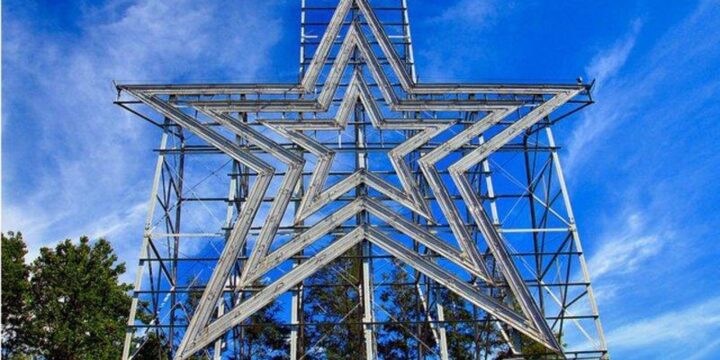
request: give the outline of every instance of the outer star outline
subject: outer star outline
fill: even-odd
[[[479,301],[456,284],[463,282],[452,274],[444,274],[441,282],[449,282],[448,288],[554,351],[561,353],[561,348],[521,279],[517,282],[512,279],[512,270],[517,271],[498,232],[483,219],[483,210],[476,195],[468,194],[463,183],[465,171],[581,91],[584,87],[531,87],[492,85],[415,84],[404,69],[398,55],[366,0],[341,0],[305,76],[299,85],[241,85],[223,86],[228,90],[214,91],[213,87],[132,85],[117,86],[119,90],[125,90],[257,173],[257,180],[231,232],[230,237],[201,301],[207,313],[211,314],[220,296],[228,270],[225,265],[233,263],[274,173],[274,168],[157,96],[165,94],[219,94],[224,92],[252,94],[311,93],[317,85],[317,78],[345,18],[353,5],[359,7],[406,94],[494,93],[499,94],[550,94],[554,97],[521,119],[497,136],[490,139],[487,146],[479,148],[453,165],[451,175],[466,202],[474,207],[473,217],[496,257],[507,257],[499,260],[505,279],[516,284],[512,289],[521,306],[526,319],[501,304]],[[255,133],[225,112],[260,112],[271,111],[312,112],[327,111],[352,51],[357,48],[365,59],[369,70],[380,85],[385,99],[392,111],[423,111],[427,110],[480,111],[489,114],[479,124],[453,138],[462,145],[498,122],[521,103],[501,100],[399,100],[390,84],[358,25],[353,23],[320,94],[316,99],[268,100],[185,101],[184,105],[196,108],[287,164],[289,169],[302,169],[302,159],[278,152],[274,142]],[[278,296],[302,272],[293,270],[294,279],[283,277],[209,325],[196,314],[178,349],[177,358],[186,358],[212,341],[211,334],[224,333],[228,322],[237,324],[252,305],[273,300],[259,294]],[[341,246],[367,239],[434,279],[438,274],[432,263],[424,263],[422,258],[416,259],[409,250],[371,228],[363,227],[355,230],[298,267],[308,264],[305,268],[326,264],[341,253]],[[478,265],[464,259],[474,246],[463,248],[461,252],[432,235],[424,238],[423,244],[442,255],[459,258],[458,264],[471,273],[477,273]],[[293,249],[284,246],[263,258],[256,269],[247,268],[244,272],[256,276],[275,262],[292,256]],[[434,158],[452,146],[444,144],[422,158],[419,165],[431,184]],[[288,194],[297,182],[289,173],[283,180],[287,193],[274,200],[273,209],[286,211]],[[279,224],[279,217],[270,217],[261,230],[262,237],[269,247]],[[288,243],[300,250],[307,244],[305,239],[323,235],[316,225]],[[352,204],[380,218],[383,212],[369,205],[375,200],[360,197]],[[409,235],[419,234],[423,229],[411,223],[407,228],[398,229]],[[452,211],[442,208],[449,222],[455,221]],[[396,228],[401,219],[390,218],[385,221]],[[442,197],[444,185],[430,186]],[[331,129],[339,124],[324,124]],[[497,119],[497,122],[483,121],[489,118]],[[304,135],[295,128],[294,133]]]

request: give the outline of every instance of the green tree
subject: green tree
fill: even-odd
[[[2,323],[3,341],[2,354],[8,358],[20,355],[28,350],[25,335],[26,325],[30,317],[28,312],[29,280],[29,266],[25,264],[25,257],[27,250],[21,233],[8,232],[7,236],[2,233]]]
[[[380,356],[387,359],[416,359],[421,357],[417,345],[419,340],[426,345],[421,347],[425,354],[441,352],[438,345],[437,347],[428,322],[421,322],[415,325],[408,325],[407,322],[425,321],[426,317],[417,289],[411,285],[406,285],[413,281],[409,273],[398,267],[386,275],[388,286],[383,288],[379,297],[388,312],[395,321],[382,325],[382,331],[378,336],[378,351]],[[445,323],[440,325],[445,328],[448,354],[451,359],[473,359],[488,358],[506,347],[499,331],[488,321],[483,321],[484,314],[473,307],[459,295],[438,284],[434,284],[437,288],[434,294],[436,303],[442,304]]]
[[[315,324],[305,326],[303,336],[305,357],[311,359],[320,358],[329,360],[348,359],[364,358],[364,341],[362,321],[363,310],[361,306],[361,299],[359,291],[362,271],[362,262],[358,256],[361,252],[359,246],[351,249],[340,258],[332,262],[305,281],[307,286],[303,296],[304,310],[304,322]]]
[[[170,347],[166,338],[162,333],[159,334],[153,331],[147,333],[145,337],[137,339],[139,349],[132,359],[137,360],[167,360],[171,359]]]
[[[515,340],[515,345],[522,355],[524,359],[531,360],[553,360],[562,359],[562,357],[554,353],[541,344],[529,337],[515,330],[511,330],[510,333]],[[518,354],[513,354],[512,350],[508,349],[497,356],[497,359],[516,358]],[[567,345],[562,342],[562,334],[555,331],[554,335],[563,348]],[[512,307],[518,312],[522,311],[518,303],[514,302]]]
[[[127,292],[131,289],[129,285],[118,283],[118,277],[125,272],[125,264],[116,264],[117,258],[109,242],[101,239],[91,244],[87,237],[82,237],[77,245],[68,240],[61,243],[54,249],[42,248],[39,258],[34,261],[31,267],[32,277],[30,290],[33,313],[31,341],[38,355],[46,359],[116,359],[120,357],[125,331],[126,319],[131,299]]]
[[[356,247],[350,250],[340,259],[333,262],[308,279],[304,293],[304,321],[308,324],[304,335],[306,358],[315,359],[352,359],[364,357],[364,343],[361,300],[358,290],[362,280],[360,249]],[[378,357],[385,359],[416,359],[439,351],[416,289],[412,284],[413,278],[399,266],[384,275],[387,286],[379,287],[378,305],[382,305],[392,320],[379,326],[376,338]],[[507,347],[500,334],[490,321],[485,321],[485,314],[480,312],[476,315],[467,300],[441,286],[435,294],[435,300],[443,305],[449,357],[453,359],[464,359],[489,358]]]
[[[527,336],[520,334],[520,350],[524,357],[528,360],[550,360],[561,359],[561,357],[547,349],[545,346],[539,343]],[[560,343],[562,343],[562,338],[561,334],[555,333],[555,336]]]
[[[279,303],[273,302],[251,316],[244,324],[243,344],[244,350],[238,360],[264,359],[278,360],[287,358],[286,354],[281,350],[285,347],[289,333],[289,329],[282,326],[280,321],[277,316],[281,309]],[[255,285],[260,285],[257,281]]]
[[[447,342],[449,357],[453,359],[465,359],[486,358],[496,352],[504,350],[505,345],[499,331],[488,321],[484,321],[478,314],[474,314],[467,301],[455,293],[443,287],[439,292],[439,302],[443,305],[446,324]]]
[[[240,360],[265,359],[279,360],[288,358],[282,350],[286,345],[289,329],[282,326],[282,321],[278,318],[281,308],[278,303],[273,302],[256,312],[243,322],[240,329],[233,330],[242,332],[242,339],[239,345],[242,349],[236,349],[231,359]],[[190,293],[184,306],[188,312],[188,316],[191,317],[201,297],[201,292]],[[264,285],[259,279],[253,283],[253,287],[259,288]],[[230,305],[226,302],[226,308]],[[213,349],[212,345],[208,348]]]
[[[377,345],[378,355],[385,359],[396,359],[400,360],[421,358],[421,352],[425,354],[437,352],[435,341],[429,323],[423,322],[416,325],[411,323],[426,320],[425,313],[421,306],[421,300],[415,286],[411,285],[412,280],[406,271],[400,268],[401,264],[392,271],[384,275],[384,282],[390,285],[382,287],[379,297],[383,307],[389,314],[392,321],[381,326],[377,338]]]

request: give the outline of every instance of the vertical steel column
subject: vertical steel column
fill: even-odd
[[[236,208],[236,213],[239,214],[247,199],[250,187],[250,171],[248,167],[238,161],[234,161],[235,166],[238,170],[237,173],[238,179],[236,191],[238,200],[235,204]],[[244,354],[245,348],[245,327],[240,325],[239,329],[234,330],[233,340],[234,344],[235,356],[241,359]],[[236,280],[244,269],[246,263],[242,261],[236,261],[235,268],[235,273],[237,277],[231,275],[231,279]],[[246,295],[244,292],[233,293],[237,297],[231,300],[236,305],[240,303]],[[247,146],[247,142],[245,138],[235,135],[235,142],[241,147]],[[240,253],[240,257],[247,258],[247,243],[246,241]],[[239,115],[242,122],[247,124],[248,120],[248,113],[240,113]],[[227,236],[229,238],[231,231],[231,227],[228,227]],[[244,100],[247,95],[244,94],[239,97]]]
[[[490,212],[492,221],[495,226],[499,228],[501,224],[500,223],[494,188],[491,169],[490,167],[489,158],[487,158],[482,161],[482,172],[485,174],[484,178],[485,178],[488,199],[490,203]],[[482,134],[479,138],[479,144],[484,144],[484,137]]]
[[[369,360],[377,359],[376,350],[374,322],[375,320],[374,309],[374,299],[372,261],[372,246],[369,241],[363,240],[361,244],[362,264],[362,284],[361,284],[363,307],[363,326],[365,349],[365,358]],[[367,156],[366,151],[367,141],[365,131],[366,122],[365,109],[361,109],[360,104],[355,104],[355,122],[356,169],[367,169]],[[366,211],[362,211],[357,217],[357,226],[369,225],[369,217]],[[363,184],[356,188],[356,197],[367,196],[367,187]],[[360,60],[355,50],[353,56],[354,61]],[[362,71],[356,63],[354,71]],[[351,12],[353,18],[357,15],[354,8]]]
[[[303,290],[302,282],[296,286],[292,294],[291,303],[291,321],[290,344],[290,359],[294,360],[301,359],[300,354],[303,353],[301,338],[302,327],[301,320],[302,322]],[[302,179],[298,184],[296,200],[293,200],[296,215],[304,189],[304,182]],[[293,232],[295,235],[302,232],[298,229],[304,224],[300,222]],[[300,263],[299,258],[292,267],[297,267]],[[302,256],[303,252],[298,253]]]
[[[174,228],[172,233],[175,235],[172,239],[172,260],[171,264],[172,274],[172,283],[176,285],[171,288],[170,301],[171,305],[170,316],[170,326],[168,336],[168,342],[172,345],[174,341],[175,323],[175,314],[177,307],[177,300],[178,268],[179,245],[181,230],[180,226],[183,202],[183,189],[185,161],[185,140],[184,133],[182,128],[178,128],[177,132],[179,143],[179,147],[177,175],[177,182],[174,188],[176,193],[175,216]]]
[[[538,222],[536,214],[536,205],[535,196],[531,196],[536,192],[535,175],[538,152],[532,149],[529,145],[529,134],[524,134],[523,139],[525,170],[528,196],[528,203],[530,219],[530,224],[532,229],[536,229],[542,226]],[[532,231],[533,243],[533,247],[535,255],[535,268],[533,269],[535,273],[535,280],[540,284],[544,280],[541,278],[543,265],[544,241],[544,235],[536,231]],[[542,287],[537,287],[538,306],[543,313],[545,313],[545,307],[544,296]],[[546,199],[548,208],[550,205],[549,200]],[[536,143],[535,148],[538,148]],[[550,186],[548,180],[548,187]]]
[[[291,298],[291,317],[290,321],[291,325],[290,340],[290,360],[297,360],[301,358],[301,353],[305,353],[302,349],[301,335],[303,331],[301,323],[302,317],[302,307],[303,287],[301,282],[292,293]],[[306,34],[306,0],[301,0],[300,19],[300,37],[299,66],[298,78],[301,82],[306,69],[305,64],[306,48],[305,50]],[[304,193],[304,175],[301,176],[296,193],[298,194],[293,202],[295,215],[297,215],[302,196]],[[304,222],[299,222],[293,232],[294,237],[301,232],[300,228]],[[301,158],[305,151],[299,149]],[[294,267],[300,264],[299,258],[295,263]],[[300,255],[304,254],[301,251]]]
[[[590,281],[590,277],[574,216],[566,184],[553,134],[551,128],[547,126],[546,134],[555,170],[570,224],[574,245],[578,253],[579,261],[583,277],[583,281],[587,284],[586,288],[588,299],[590,305],[595,326],[601,349],[607,349],[606,341],[602,325],[599,319],[599,312],[593,289]],[[602,359],[606,359],[608,355],[604,354]]]
[[[295,288],[292,294],[291,303],[291,317],[290,348],[290,360],[296,360],[301,358],[300,354],[303,353],[302,348],[302,318],[303,314],[302,310],[303,302],[303,284],[301,281]],[[295,190],[295,199],[291,201],[294,205],[294,212],[297,216],[300,203],[304,193],[304,177],[302,174]],[[303,221],[300,221],[293,230],[293,235],[296,236],[302,232]],[[304,152],[299,146],[295,145],[296,150],[300,157],[304,157]],[[301,262],[300,258],[293,263],[293,267],[297,267]],[[302,256],[304,252],[302,251],[298,254]]]
[[[374,331],[374,323],[375,319],[373,306],[374,304],[373,298],[374,294],[373,287],[372,254],[372,244],[365,239],[362,243],[362,295],[363,303],[363,325],[365,341],[365,351],[366,359],[373,360],[377,358]],[[355,132],[357,152],[356,153],[356,167],[359,169],[367,169],[367,157],[364,149],[366,148],[365,127],[365,122],[364,111],[360,111],[359,105],[356,105],[355,118]],[[367,214],[364,210],[358,217],[358,226],[362,226],[369,223]],[[367,190],[363,184],[357,188],[357,196],[366,196]]]
[[[302,78],[305,72],[305,50],[306,28],[305,24],[306,18],[306,0],[301,0],[300,29],[300,40],[299,65],[300,63],[299,72],[299,81],[302,81]]]
[[[160,143],[160,152],[156,164],[152,188],[148,205],[143,237],[139,259],[139,264],[134,282],[133,291],[133,295],[127,325],[126,334],[123,347],[122,358],[124,360],[130,359],[130,353],[133,336],[135,332],[134,328],[138,303],[138,292],[141,288],[144,271],[145,260],[148,256],[148,250],[152,229],[153,217],[158,197],[158,190],[160,183],[165,154],[162,152],[167,148],[168,132],[163,132]]]
[[[448,360],[449,356],[447,342],[447,333],[446,329],[444,325],[445,320],[444,311],[444,306],[438,303],[437,307],[438,321],[440,322],[439,326],[440,344],[439,343],[440,349],[441,360]]]
[[[417,78],[416,74],[414,57],[410,27],[408,12],[407,0],[401,0],[402,13],[403,29],[404,34],[406,42],[406,65],[410,64],[411,77],[414,83],[417,83]]]

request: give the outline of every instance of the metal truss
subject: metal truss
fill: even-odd
[[[551,127],[592,102],[588,84],[423,84],[416,80],[406,0],[341,0],[334,6],[301,4],[301,80],[296,84],[120,84],[117,104],[163,129],[123,355],[127,360],[140,349],[149,330],[163,335],[176,359],[186,359],[200,352],[215,358],[239,354],[250,316],[289,294],[289,357],[300,360],[319,344],[306,344],[303,298],[308,279],[337,259],[349,258],[349,249],[362,249],[360,294],[365,348],[357,351],[370,360],[378,358],[377,333],[382,324],[396,322],[374,293],[388,283],[377,279],[388,265],[413,273],[410,286],[419,297],[418,308],[423,316],[403,325],[417,339],[419,355],[449,359],[447,333],[455,320],[447,318],[439,288],[457,294],[472,311],[476,329],[490,323],[504,341],[503,349],[492,349],[479,330],[472,347],[476,358],[505,351],[522,357],[523,341],[534,341],[544,347],[549,358],[606,358],[607,350]],[[429,325],[436,345],[425,344],[417,334],[422,323]],[[139,307],[153,316],[149,325],[138,322]],[[186,307],[192,293],[202,294],[192,310]],[[218,256],[195,256],[210,245]],[[353,168],[347,171],[347,156],[353,157]],[[219,187],[230,188],[226,195],[216,194]]]

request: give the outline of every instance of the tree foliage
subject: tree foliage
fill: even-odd
[[[39,356],[48,359],[115,359],[120,357],[125,330],[126,320],[131,299],[127,294],[130,286],[118,283],[118,277],[125,272],[125,264],[116,264],[117,258],[109,242],[101,239],[91,244],[87,237],[82,237],[77,245],[68,240],[61,243],[54,249],[45,248],[41,249],[40,257],[34,261],[31,267],[32,276],[30,289],[33,319],[28,340]]]
[[[24,341],[27,322],[30,318],[28,310],[28,299],[30,286],[29,281],[29,267],[25,263],[25,257],[27,250],[21,233],[8,232],[7,236],[2,234],[2,307],[3,353],[4,357],[16,356],[28,350]]]
[[[448,353],[450,358],[457,359],[489,358],[506,347],[499,331],[487,318],[484,313],[473,308],[460,296],[444,287],[439,289],[439,302],[443,305],[446,325]]]
[[[520,335],[520,349],[524,357],[528,360],[554,360],[561,359],[561,357],[555,354],[550,351],[543,345],[535,341],[529,337],[525,335]],[[555,336],[558,342],[562,343],[562,335],[558,333],[555,333]]]
[[[381,325],[381,331],[378,337],[378,356],[388,359],[418,359],[426,355],[439,356],[440,348],[433,333],[417,288],[413,285],[414,277],[405,269],[398,266],[384,276],[383,282],[390,285],[382,287],[379,298],[392,322]],[[491,359],[507,347],[499,331],[490,321],[486,321],[486,314],[478,309],[473,307],[460,296],[434,282],[430,291],[433,299],[429,310],[435,320],[439,320],[437,304],[442,305],[445,323],[438,323],[438,329],[445,328],[448,356],[452,359]]]
[[[281,310],[280,304],[273,302],[252,315],[244,324],[243,329],[243,349],[242,354],[237,360],[266,359],[279,360],[288,358],[282,350],[286,345],[289,332],[288,328],[281,325],[281,321],[277,317]]]
[[[362,262],[358,255],[362,253],[360,247],[354,247],[344,254],[344,256],[332,262],[316,273],[307,280],[303,298],[304,306],[304,322],[311,324],[304,327],[305,331],[303,338],[305,342],[304,349],[308,358],[321,358],[330,360],[343,359],[356,359],[364,357],[364,340],[362,322],[363,311],[361,305],[360,287],[362,270]]]
[[[384,275],[384,283],[390,284],[381,288],[379,299],[391,318],[391,322],[381,325],[377,340],[378,355],[386,359],[410,360],[420,358],[422,353],[426,354],[436,352],[436,345],[429,323],[423,322],[426,318],[416,286],[411,285],[412,280],[410,275],[400,267],[396,267],[390,272]]]
[[[143,337],[136,339],[139,348],[133,358],[135,360],[170,360],[171,356],[170,347],[167,338],[161,333],[159,334],[154,331],[149,332]]]

